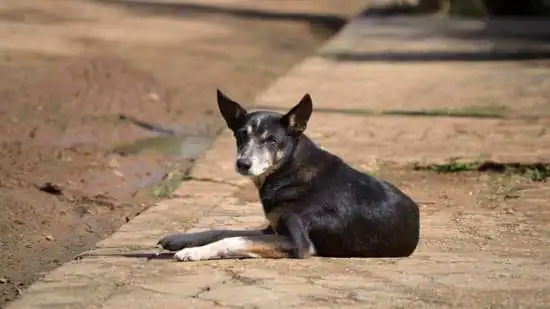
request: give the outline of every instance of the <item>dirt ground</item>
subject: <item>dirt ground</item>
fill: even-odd
[[[215,89],[220,88],[241,101],[248,101],[302,58],[310,54],[364,5],[364,1],[301,0],[292,2],[300,14],[290,14],[291,4],[277,13],[274,8],[281,6],[277,1],[242,2],[250,6],[238,11],[211,0],[208,7],[187,0],[175,5],[148,4],[124,5],[111,1],[5,0],[0,5],[0,171],[0,245],[0,306],[18,295],[20,291],[43,274],[92,246],[162,196],[152,194],[152,188],[175,169],[185,171],[216,135],[221,124],[215,105]],[[184,146],[193,139],[199,144],[189,149]],[[132,118],[147,124],[139,126]]]

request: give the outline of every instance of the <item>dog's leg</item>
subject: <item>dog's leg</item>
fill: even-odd
[[[243,237],[265,235],[272,234],[274,233],[270,226],[261,230],[213,230],[201,232],[184,234],[175,234],[167,236],[158,241],[157,245],[160,245],[163,249],[171,251],[177,251],[186,248],[206,245],[230,237]]]
[[[273,234],[267,235],[236,237],[229,237],[210,244],[198,247],[186,248],[175,253],[174,258],[179,261],[193,261],[217,259],[244,258],[270,258],[272,259],[289,257],[292,248],[291,244],[287,238],[283,236]]]
[[[230,237],[199,247],[186,248],[176,252],[174,256],[176,260],[183,261],[192,261],[216,259],[241,258],[305,258],[316,254],[315,249],[308,235],[307,231],[299,217],[295,216],[285,216],[280,218],[277,228],[277,234],[272,234],[272,230],[269,229],[262,231],[263,235],[254,235]]]
[[[291,246],[290,255],[291,258],[296,258],[300,259],[308,257],[317,253],[313,244],[309,237],[308,232],[302,221],[298,216],[290,214],[291,215],[281,216],[277,224],[277,232],[278,234],[286,236]]]

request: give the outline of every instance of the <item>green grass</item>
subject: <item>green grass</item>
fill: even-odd
[[[383,111],[382,114],[389,115],[419,116],[444,117],[458,117],[481,118],[503,118],[509,110],[507,106],[492,104],[483,105],[467,107],[459,109],[437,109],[415,110],[391,110]]]
[[[436,164],[428,165],[428,169],[440,173],[452,173],[465,172],[478,171],[480,163],[476,161],[472,162],[460,162],[452,161],[447,164]]]
[[[391,110],[382,112],[385,115],[392,115],[415,116],[438,117],[458,117],[481,118],[503,118],[503,116],[498,114],[491,113],[471,112],[458,111],[448,110],[430,110],[408,111]]]
[[[523,175],[528,178],[532,181],[539,182],[545,181],[546,179],[550,177],[550,165],[545,165],[541,167],[537,166],[526,167],[523,171]]]
[[[483,1],[479,0],[462,0],[458,1],[454,0],[440,0],[441,2],[446,3],[443,7],[443,9],[440,13],[452,15],[464,16],[473,17],[480,17],[488,15],[488,11]]]
[[[462,109],[436,109],[414,110],[391,110],[377,111],[366,109],[352,108],[348,109],[342,108],[324,108],[320,107],[314,108],[314,112],[327,113],[332,113],[352,115],[365,115],[369,116],[384,115],[392,116],[396,115],[407,116],[443,117],[459,117],[482,118],[504,118],[509,110],[507,106],[495,104],[489,104],[485,105],[481,105],[461,108]],[[287,109],[269,106],[258,105],[255,109],[264,110],[271,110],[283,112],[287,112]]]
[[[164,179],[158,184],[152,188],[152,195],[158,198],[167,198],[171,197],[174,191],[180,186],[183,181],[190,179],[190,178],[187,174],[182,172],[178,170],[174,170],[166,175]]]
[[[550,177],[550,164],[542,163],[500,163],[488,161],[477,161],[460,162],[456,160],[450,160],[449,163],[441,164],[432,164],[425,166],[415,166],[414,170],[430,170],[439,173],[450,173],[473,172],[489,172],[512,175],[513,174],[520,175],[534,182],[543,182]]]

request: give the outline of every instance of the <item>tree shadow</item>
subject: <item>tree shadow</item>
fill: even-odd
[[[333,32],[337,31],[347,23],[346,19],[336,15],[303,13],[279,12],[256,9],[229,7],[223,7],[212,5],[207,5],[196,3],[166,3],[148,0],[122,1],[118,0],[95,0],[93,1],[120,6],[139,12],[168,15],[183,17],[199,17],[207,15],[228,15],[240,18],[262,20],[281,21],[304,22],[313,28],[321,28]]]
[[[438,17],[431,15],[418,13],[414,7],[390,7],[367,9],[351,24],[343,31],[344,37],[349,34],[349,40],[354,39],[364,42],[363,47],[347,49],[329,48],[321,55],[341,61],[367,61],[418,62],[441,61],[513,61],[550,59],[550,18],[534,17],[500,17],[492,16],[481,19],[450,17]],[[407,48],[423,41],[437,44],[439,48]],[[388,44],[388,48],[381,52],[379,47]],[[441,42],[449,42],[448,46],[441,48]],[[376,49],[372,49],[367,45],[371,42]]]
[[[538,60],[550,59],[550,52],[540,51],[504,52],[498,51],[493,51],[489,52],[395,52],[373,53],[364,53],[346,52],[327,54],[322,54],[339,61],[360,62],[368,61],[371,62],[414,62],[463,61],[477,62],[498,61],[515,61]]]

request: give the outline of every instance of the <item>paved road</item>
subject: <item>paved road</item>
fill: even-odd
[[[481,23],[445,23],[447,30],[435,31],[444,22],[422,18],[387,19],[363,16],[354,21],[315,56],[303,62],[258,98],[258,105],[276,109],[285,109],[293,105],[306,91],[311,92],[316,108],[308,131],[310,136],[357,167],[374,172],[393,181],[416,199],[422,206],[422,240],[417,252],[408,259],[358,259],[254,260],[175,263],[168,258],[146,259],[147,253],[155,252],[151,247],[161,236],[186,229],[190,231],[226,226],[235,228],[256,226],[264,222],[254,188],[233,171],[234,146],[231,134],[225,131],[192,171],[192,180],[184,182],[174,198],[163,202],[137,217],[90,252],[99,256],[85,257],[62,266],[31,287],[10,309],[55,308],[337,308],[547,308],[550,304],[550,212],[542,206],[550,197],[549,184],[526,181],[525,177],[483,174],[445,175],[413,170],[411,165],[445,162],[454,157],[470,159],[482,156],[501,162],[511,161],[536,162],[550,158],[550,138],[546,132],[550,123],[542,109],[550,110],[550,74],[548,61],[489,60],[487,55],[475,59],[469,54],[489,54],[494,39],[473,43],[474,38],[460,39],[444,35],[459,29],[464,32],[484,27]],[[541,58],[548,47],[529,38],[522,38],[526,43],[521,45],[535,58]],[[440,117],[443,109],[456,114],[467,109],[469,117]],[[459,49],[457,59],[429,55],[447,54]],[[427,111],[426,116],[410,116],[403,111]],[[488,113],[488,118],[476,117],[483,112]],[[401,112],[387,115],[387,111]]]

